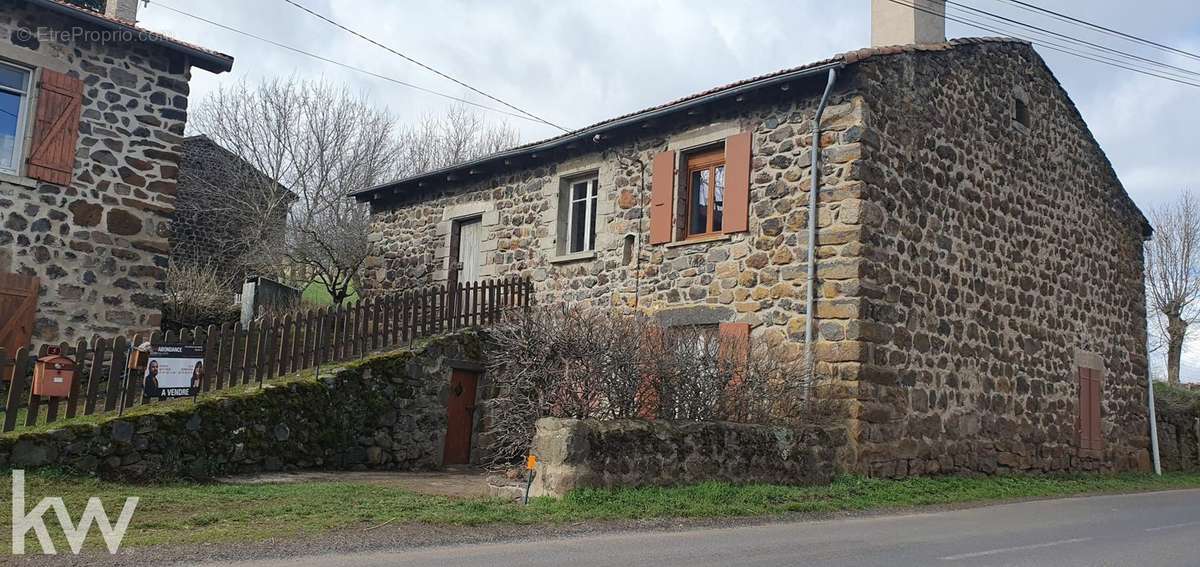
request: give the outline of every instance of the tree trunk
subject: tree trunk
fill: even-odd
[[[1167,327],[1168,341],[1167,364],[1168,384],[1175,385],[1180,385],[1180,372],[1181,356],[1187,330],[1188,324],[1184,319],[1174,315],[1167,315],[1168,323]]]

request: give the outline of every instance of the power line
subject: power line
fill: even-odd
[[[1158,48],[1170,52],[1186,56],[1200,61],[1200,54],[1187,51],[1140,37],[1113,29],[1034,5],[1018,0],[995,0],[999,1],[1006,1],[1021,7],[1027,11],[1044,13],[1052,16],[1060,20],[1096,30],[1131,41]]]
[[[282,0],[285,2],[353,35],[390,52],[437,75],[449,80],[474,92],[525,115],[537,121],[568,133],[569,130],[542,118],[470,85],[417,60],[395,49],[381,43],[369,37],[308,8],[294,0]]]
[[[990,22],[986,25],[962,15],[957,17],[947,16],[948,20],[954,21],[991,32],[1026,40],[1051,50],[1145,74],[1194,86],[1195,78],[1174,71],[1163,69],[1155,69],[1147,70],[1136,62],[1110,56],[1103,50],[1082,46],[1068,45],[1046,38],[1045,34],[1011,25],[1002,21]],[[1188,71],[1187,74],[1200,76],[1200,73]],[[1003,26],[1007,29],[998,29],[992,26]],[[1089,49],[1092,51],[1079,51],[1082,49]]]
[[[1200,83],[1195,83],[1179,78],[1140,68],[1134,67],[1107,57],[1081,53],[1071,48],[1043,40],[1033,39],[1010,33],[964,18],[951,16],[936,12],[899,0],[889,0],[893,3],[953,21],[989,32],[1014,37],[1039,44],[1048,49],[1088,60],[1163,79],[1182,84],[1200,88]]]
[[[1012,19],[984,10],[976,8],[951,0],[947,0],[947,4],[956,6],[960,8],[998,20],[1033,30],[1062,39],[1085,45],[1128,58],[1160,66],[1193,75],[1200,76],[1200,72],[1173,65],[1137,55],[1085,40],[1080,39],[1031,24]]]
[[[472,101],[423,87],[357,67],[294,47],[199,16],[178,9],[163,3],[158,0],[147,0],[148,2],[187,17],[204,22],[219,28],[264,42],[286,50],[357,72],[430,94],[486,110],[525,120],[537,122],[537,120],[523,115],[477,103]]]

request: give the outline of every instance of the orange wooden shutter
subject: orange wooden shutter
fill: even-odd
[[[1090,410],[1089,435],[1092,450],[1102,450],[1103,446],[1103,439],[1101,423],[1102,375],[1101,371],[1097,369],[1092,369],[1090,373]]]
[[[650,244],[660,244],[670,242],[672,238],[672,224],[674,192],[674,152],[660,152],[654,157],[652,167],[652,177],[650,223]]]
[[[83,82],[63,73],[42,69],[40,79],[32,149],[29,155],[27,176],[58,185],[68,185],[72,182],[82,102]]]
[[[751,153],[751,132],[744,132],[727,137],[725,141],[725,157],[726,165],[723,224],[723,231],[727,233],[748,231],[749,190]]]
[[[735,385],[741,381],[742,373],[736,369],[745,365],[748,361],[749,353],[750,325],[746,323],[720,323],[718,329],[720,356],[723,363],[732,365],[735,369],[735,377],[732,384]]]
[[[1091,421],[1090,384],[1090,369],[1081,367],[1078,370],[1078,422],[1077,427],[1079,435],[1079,448],[1083,450],[1087,450],[1091,448],[1091,430],[1090,425]]]
[[[40,283],[37,277],[8,273],[0,273],[0,349],[4,349],[4,358],[15,357],[17,350],[22,347],[30,346],[36,316]],[[11,370],[0,371],[0,379],[11,380]]]

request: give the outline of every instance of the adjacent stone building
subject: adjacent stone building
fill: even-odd
[[[229,284],[231,293],[240,290],[248,270],[253,264],[252,252],[256,244],[278,241],[286,227],[289,205],[297,199],[294,194],[236,154],[218,144],[206,135],[200,134],[183,139],[175,214],[172,221],[170,257],[172,262],[196,266],[219,266],[221,274]]]
[[[41,283],[34,335],[35,342],[66,340],[98,334],[106,337],[155,329],[159,324],[159,306],[169,251],[170,217],[174,209],[180,150],[187,118],[189,82],[193,66],[216,74],[231,69],[231,57],[157,35],[135,25],[137,0],[70,2],[63,0],[5,0],[0,6],[0,176],[0,269],[38,277]]]
[[[1128,470],[1146,466],[1149,440],[1144,391],[1146,363],[1142,244],[1150,229],[1065,91],[1030,44],[1008,39],[945,40],[922,16],[878,35],[895,40],[896,29],[908,29],[907,45],[875,47],[722,87],[478,160],[361,191],[356,196],[372,206],[376,248],[365,291],[379,293],[421,284],[517,274],[534,280],[537,301],[640,309],[671,325],[741,325],[756,339],[802,340],[811,314],[817,372],[850,402],[847,470],[879,476],[975,471]],[[806,309],[813,121],[827,84],[832,84],[819,128],[815,309]]]

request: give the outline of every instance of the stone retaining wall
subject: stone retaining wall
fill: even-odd
[[[734,483],[821,484],[830,482],[836,470],[837,450],[846,444],[846,431],[840,428],[795,430],[777,427],[716,422],[684,422],[629,420],[584,420],[545,418],[538,421],[532,451],[539,459],[530,495],[562,496],[574,488],[660,486],[691,484],[709,481],[721,481]]]
[[[0,437],[0,467],[27,468],[54,466],[109,479],[151,481],[180,477],[202,479],[220,475],[304,469],[370,469],[419,470],[440,468],[446,427],[446,403],[451,365],[457,360],[478,359],[478,338],[471,332],[436,339],[418,351],[402,351],[363,360],[313,379],[292,382],[254,392],[203,400],[194,405],[186,400],[172,402],[169,410],[142,405],[134,415],[104,419],[100,423],[72,425],[53,431]]]

